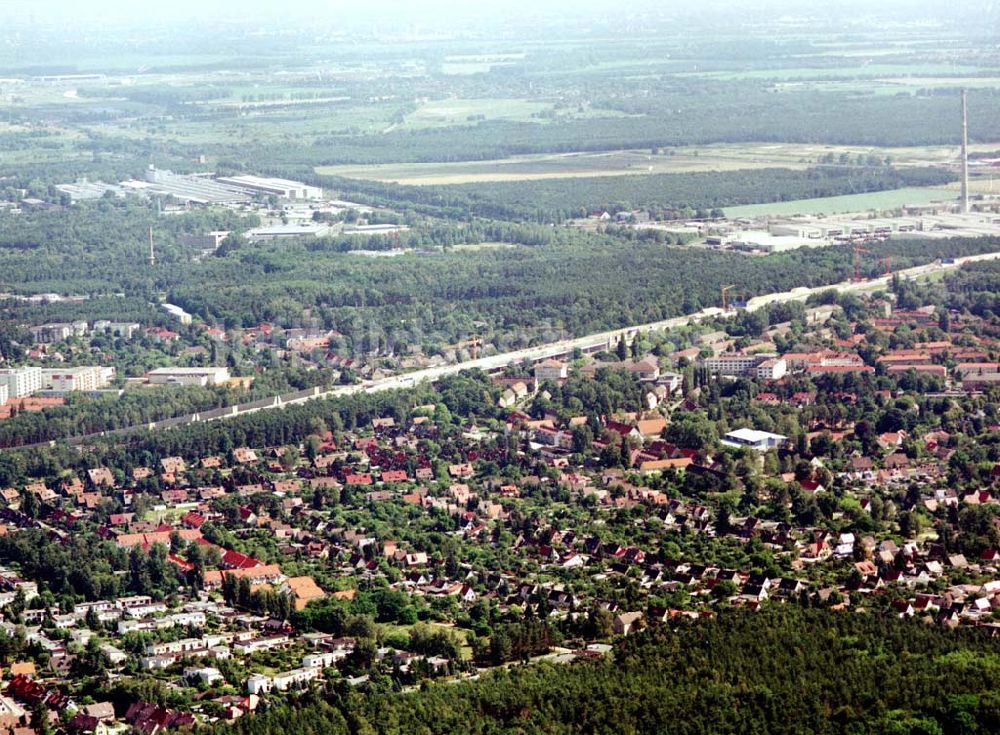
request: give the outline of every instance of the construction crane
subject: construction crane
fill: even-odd
[[[728,292],[736,287],[735,284],[721,286],[721,305],[723,311],[728,311],[729,307],[727,298]]]
[[[870,253],[871,251],[865,248],[861,244],[855,243],[853,245],[853,263],[854,267],[853,282],[859,282],[864,280],[861,275],[861,257],[862,253]]]

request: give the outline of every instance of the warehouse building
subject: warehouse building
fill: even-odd
[[[323,223],[310,223],[306,224],[286,224],[255,228],[250,230],[246,234],[247,241],[257,242],[280,239],[303,238],[318,238],[327,234],[330,230],[330,226]]]
[[[214,204],[227,205],[250,203],[252,197],[245,189],[217,181],[206,175],[181,175],[168,171],[150,167],[145,176],[145,181],[128,181],[123,186],[139,193],[168,196],[194,204],[210,205]]]
[[[324,198],[322,188],[308,185],[303,183],[279,178],[261,177],[250,175],[239,175],[241,176],[219,177],[218,182],[248,190],[258,195],[271,196],[293,200],[316,200]]]
[[[749,447],[757,451],[766,451],[772,448],[779,448],[787,441],[787,437],[769,432],[755,430],[748,428],[742,428],[727,433],[721,441],[724,446],[735,448]]]
[[[149,383],[153,385],[197,385],[201,386],[216,385],[226,382],[230,377],[228,369],[224,367],[169,367],[155,369],[148,373]]]

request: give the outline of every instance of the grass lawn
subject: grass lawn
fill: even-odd
[[[931,188],[910,187],[900,189],[860,194],[742,206],[725,208],[726,217],[751,217],[771,215],[822,214],[830,214],[876,210],[894,209],[907,205],[920,205],[940,201],[954,200],[955,193],[945,188]]]
[[[426,622],[425,624],[434,628],[438,628],[449,631],[461,641],[459,649],[462,660],[472,660],[472,648],[464,642],[467,631],[453,626],[435,622]],[[385,624],[379,624],[384,636],[388,636],[394,633],[404,633],[408,635],[412,625]]]
[[[835,162],[844,154],[853,162],[859,156],[889,157],[896,166],[947,165],[957,159],[958,151],[956,146],[927,146],[896,148],[810,144],[749,143],[678,147],[654,156],[650,150],[627,150],[528,155],[488,161],[321,166],[315,169],[320,174],[414,185],[435,185],[626,175],[745,170],[775,167],[801,169],[817,164],[820,158],[833,154]],[[1000,144],[977,144],[969,146],[972,154],[997,151]]]
[[[456,99],[434,100],[423,104],[413,113],[407,116],[400,127],[404,129],[421,129],[470,124],[474,124],[477,120],[469,120],[470,116],[490,120],[504,120],[526,122],[539,121],[531,115],[552,109],[549,103],[517,99]]]

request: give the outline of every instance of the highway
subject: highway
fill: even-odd
[[[324,390],[317,388],[255,401],[251,403],[225,407],[117,430],[64,438],[72,445],[79,445],[91,438],[103,436],[119,436],[144,430],[161,430],[202,422],[223,420],[260,411],[277,409],[314,400],[332,398],[364,392],[370,393],[412,387],[420,383],[433,382],[468,369],[498,370],[515,363],[535,362],[568,356],[578,349],[584,352],[596,352],[614,347],[623,335],[629,343],[639,334],[675,328],[712,318],[731,316],[739,312],[726,312],[714,307],[691,314],[660,321],[618,329],[462,362]],[[788,291],[754,297],[747,302],[746,311],[756,311],[770,304],[806,300],[810,295],[831,290],[842,292],[868,291],[887,285],[892,275],[859,282],[850,281],[814,288],[798,288]],[[1000,259],[1000,252],[957,258],[947,263],[937,262],[896,272],[895,276],[910,280],[957,268],[967,263]],[[18,448],[49,446],[56,442],[46,442]]]
[[[614,347],[623,334],[629,343],[638,334],[676,328],[707,319],[732,315],[739,312],[724,313],[721,309],[713,307],[685,316],[629,327],[476,359],[456,364],[427,369],[355,385],[347,388],[371,392],[404,387],[427,381],[433,382],[445,376],[469,369],[495,370],[523,361],[538,362],[549,358],[567,356],[577,349],[586,352],[597,351]],[[848,281],[823,287],[797,289],[755,297],[748,301],[746,311],[756,311],[770,304],[805,300],[811,295],[831,290],[842,292],[855,292],[870,291],[889,284],[893,275],[858,282]],[[954,259],[953,263],[943,264],[938,262],[895,272],[898,277],[910,280],[957,268],[966,263],[1000,259],[1000,252]],[[343,394],[344,389],[335,389],[316,396],[327,397]]]

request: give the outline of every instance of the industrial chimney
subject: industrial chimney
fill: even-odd
[[[148,258],[150,267],[154,267],[156,262],[154,249],[153,228],[151,225],[149,228],[149,254]]]
[[[959,209],[961,213],[969,213],[968,171],[968,137],[967,130],[968,126],[967,113],[967,90],[962,88],[961,95],[961,183]]]

